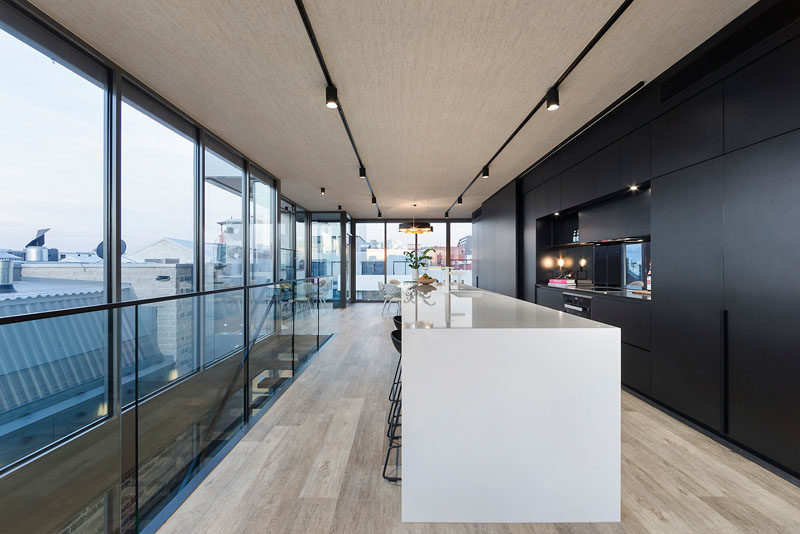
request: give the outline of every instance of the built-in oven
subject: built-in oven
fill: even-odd
[[[580,317],[591,318],[591,302],[592,298],[590,296],[574,294],[573,293],[563,292],[563,311],[570,314],[580,316]]]

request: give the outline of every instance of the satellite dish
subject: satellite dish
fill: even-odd
[[[98,245],[95,249],[96,254],[102,259],[103,257],[104,259],[104,242],[102,242],[98,244]],[[127,246],[124,240],[121,240],[121,251],[120,255],[124,255],[126,251]]]

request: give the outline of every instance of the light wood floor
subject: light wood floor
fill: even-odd
[[[380,304],[357,304],[335,313],[336,336],[298,379],[164,525],[161,532],[187,532],[410,533],[472,532],[477,533],[702,532],[747,533],[800,532],[800,489],[630,395],[622,393],[622,524],[527,524],[523,525],[409,524],[400,523],[400,488],[380,478],[386,443],[384,439],[388,389],[397,357],[389,339],[392,319],[380,318]]]

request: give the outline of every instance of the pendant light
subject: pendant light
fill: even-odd
[[[399,232],[406,233],[419,234],[432,233],[433,231],[431,224],[427,222],[421,222],[417,223],[412,215],[412,222],[400,223],[398,229]],[[413,207],[416,208],[416,204],[413,204]]]

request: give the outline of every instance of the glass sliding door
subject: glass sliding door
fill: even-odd
[[[341,217],[340,213],[312,213],[312,276],[329,276],[333,278],[326,278],[321,283],[319,290],[321,299],[328,301],[333,301],[334,307],[340,306],[343,300],[342,265],[342,228]]]
[[[412,279],[412,269],[408,267],[406,258],[403,254],[403,252],[415,250],[415,234],[410,234],[399,232],[399,223],[387,223],[386,264],[387,280],[390,284],[393,280],[401,282]]]
[[[417,234],[417,249],[420,254],[427,249],[433,249],[427,254],[432,259],[426,263],[428,267],[434,267],[433,269],[420,269],[420,274],[425,273],[434,278],[443,281],[445,277],[445,272],[435,267],[446,267],[447,265],[447,223],[431,223],[433,233]]]
[[[464,283],[472,285],[472,222],[454,222],[450,224],[450,264],[453,269],[466,272],[461,277]],[[457,280],[458,276],[453,278]]]
[[[355,224],[356,229],[353,246],[355,250],[355,280],[356,300],[370,300],[381,301],[383,296],[379,288],[379,283],[386,283],[386,273],[385,222],[364,222]]]

